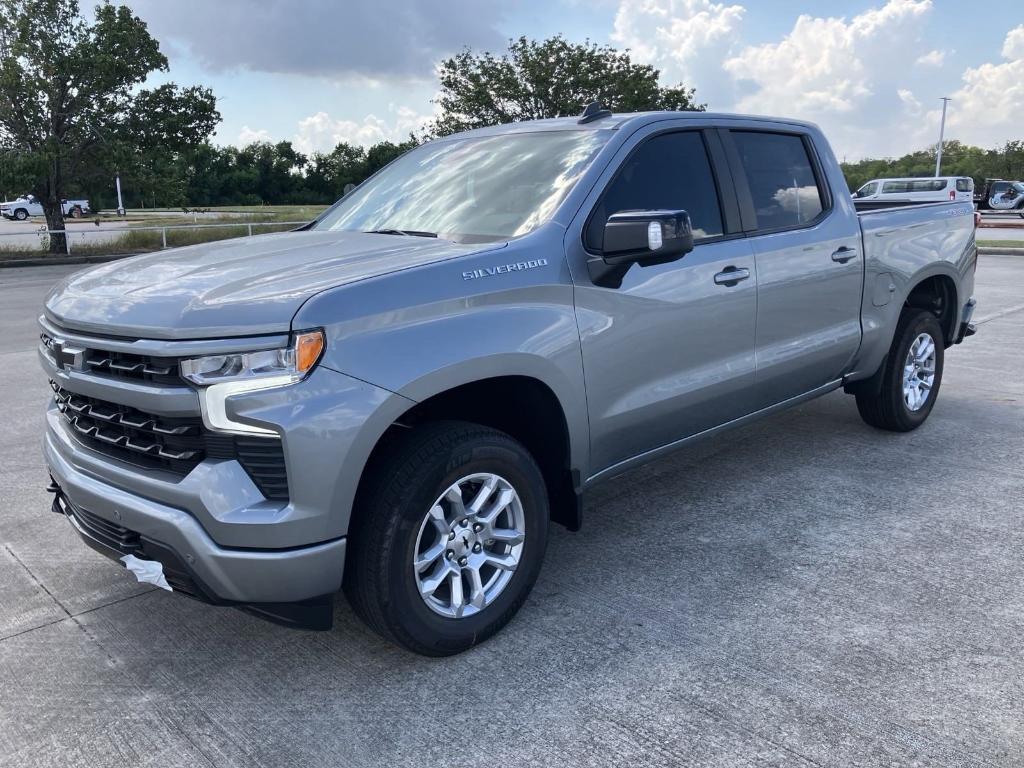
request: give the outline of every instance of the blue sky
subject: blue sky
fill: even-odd
[[[631,48],[635,59],[659,67],[664,84],[687,83],[712,110],[793,116],[816,121],[827,130],[840,157],[895,156],[936,141],[939,96],[953,95],[946,136],[989,147],[1024,135],[1024,3],[1006,3],[978,12],[980,5],[956,0],[885,0],[845,2],[662,0],[513,0],[500,3],[483,0],[347,0],[216,0],[127,0],[157,35],[172,64],[167,80],[213,87],[224,119],[216,138],[223,143],[290,139],[305,151],[326,150],[340,139],[368,144],[381,139],[400,139],[429,119],[436,90],[435,63],[464,46],[498,52],[508,38],[523,35],[537,39],[556,34]]]

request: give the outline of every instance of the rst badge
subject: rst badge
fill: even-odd
[[[471,280],[489,276],[493,276],[542,267],[548,265],[547,259],[536,259],[527,261],[501,265],[494,267],[488,267],[462,272],[463,280]]]

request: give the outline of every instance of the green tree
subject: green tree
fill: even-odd
[[[31,190],[43,204],[48,229],[64,231],[62,204],[69,181],[79,173],[112,165],[164,162],[177,150],[208,137],[220,118],[211,91],[203,88],[182,89],[171,83],[150,90],[138,88],[152,72],[167,70],[167,61],[144,23],[127,8],[105,2],[95,8],[93,21],[81,16],[78,0],[0,0],[0,16],[5,20],[0,30],[0,147],[19,156],[22,175],[32,180]],[[66,248],[64,234],[50,236],[50,251],[61,252]]]
[[[515,121],[577,115],[586,104],[597,100],[613,111],[626,112],[652,110],[704,110],[706,105],[695,103],[693,89],[681,85],[666,88],[659,86],[659,71],[648,65],[633,64],[628,52],[586,41],[580,45],[556,36],[543,41],[531,41],[524,37],[510,41],[507,53],[497,56],[487,52],[478,54],[467,49],[440,64],[440,93],[436,100],[442,113],[430,128],[431,134],[442,135],[473,128]]]

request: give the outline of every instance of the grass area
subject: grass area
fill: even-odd
[[[980,247],[999,247],[1024,248],[1024,239],[1020,240],[992,240],[978,239],[976,244]]]

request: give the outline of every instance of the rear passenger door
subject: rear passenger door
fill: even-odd
[[[756,280],[750,247],[739,230],[738,211],[721,144],[713,131],[661,129],[660,133],[650,129],[622,148],[607,172],[611,177],[600,181],[566,235],[566,248],[573,274],[591,431],[591,465],[598,471],[747,413],[754,376],[754,328],[756,308]],[[594,285],[585,269],[586,258],[600,252],[603,229],[608,216],[621,210],[685,209],[690,215],[695,237],[695,249],[678,260],[665,264],[631,267],[617,288]],[[712,153],[719,157],[722,172],[716,174],[711,162]]]
[[[833,382],[844,374],[861,341],[860,312],[863,282],[863,258],[859,222],[849,200],[834,200],[809,134],[738,128],[722,132],[733,169],[744,226],[753,249],[757,271],[756,374],[758,407],[767,407]]]

